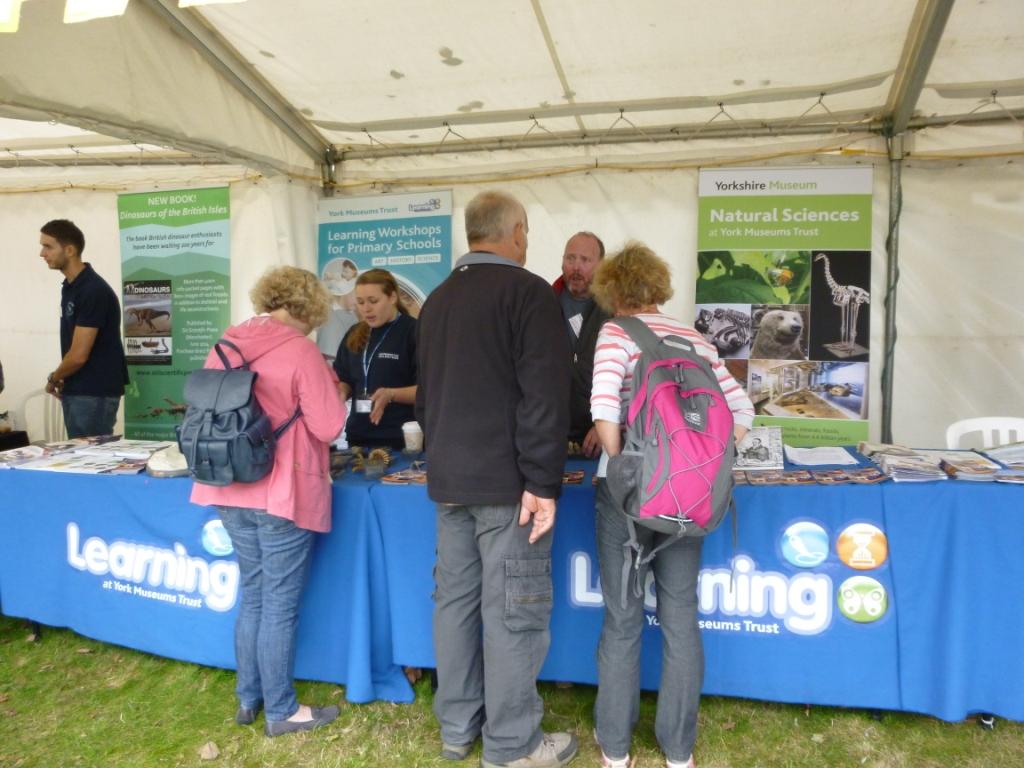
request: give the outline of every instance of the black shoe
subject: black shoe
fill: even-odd
[[[978,725],[984,730],[990,731],[995,729],[995,721],[996,719],[994,715],[987,713],[981,713],[978,718]]]
[[[338,717],[340,710],[335,704],[323,708],[311,707],[311,720],[297,722],[288,720],[276,721],[266,721],[265,726],[265,736],[274,737],[290,733],[312,730],[318,728],[331,722]]]
[[[259,703],[254,708],[239,707],[235,716],[235,722],[239,725],[250,725],[254,723],[257,717],[263,708],[263,704]]]

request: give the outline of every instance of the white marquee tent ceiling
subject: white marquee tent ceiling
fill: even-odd
[[[1024,145],[1024,37],[1024,3],[1019,0],[718,0],[488,0],[479,4],[441,0],[260,0],[181,11],[174,0],[131,0],[125,16],[72,25],[62,24],[63,0],[26,0],[18,33],[0,35],[0,166],[168,164],[224,162],[318,179],[328,149],[341,160],[486,149],[491,151],[626,142],[639,154],[660,152],[659,141],[745,138],[767,143],[792,134],[848,135],[953,123],[1005,122],[997,149],[1019,155]],[[957,144],[977,150],[980,143],[959,132]]]

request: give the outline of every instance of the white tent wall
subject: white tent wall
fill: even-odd
[[[1024,168],[998,158],[957,167],[954,163],[909,162],[904,169],[904,207],[901,225],[893,427],[894,440],[919,446],[941,446],[945,425],[958,418],[989,414],[1020,415],[1024,409],[1024,310],[1019,299],[1024,293]],[[666,309],[689,322],[694,314],[697,169],[614,171],[600,169],[582,173],[459,184],[457,167],[474,167],[472,157],[433,157],[344,164],[341,181],[393,173],[409,177],[450,162],[455,207],[453,233],[455,257],[466,248],[462,218],[466,203],[481,189],[498,186],[523,200],[530,216],[529,268],[549,281],[558,275],[564,241],[579,229],[595,230],[612,250],[631,238],[642,239],[670,262],[676,294]],[[8,389],[0,397],[0,410],[15,406],[26,393],[38,388],[56,362],[59,280],[36,259],[39,225],[51,217],[69,217],[81,224],[88,238],[87,257],[112,284],[119,282],[120,270],[115,191],[102,189],[19,193],[0,196],[0,222],[7,246],[2,256],[7,294],[0,317],[0,357],[5,363]],[[263,269],[283,262],[315,269],[317,188],[297,181],[259,178],[232,183],[232,321],[249,315],[248,289]],[[879,439],[881,418],[880,382],[884,326],[885,238],[889,212],[889,169],[884,159],[876,158],[873,221],[871,437]],[[184,170],[124,169],[92,170],[129,179],[119,191],[143,191],[159,180],[160,187],[211,186],[220,170],[196,171],[187,185],[181,182]],[[388,184],[394,191],[423,188],[415,184]],[[53,170],[54,177],[71,174],[74,169]],[[373,194],[366,186],[352,193]]]
[[[121,266],[116,191],[92,189],[73,189],[64,191],[30,192],[0,195],[0,229],[4,234],[4,249],[0,253],[4,290],[0,323],[0,359],[3,363],[7,388],[0,395],[0,412],[15,409],[28,394],[43,387],[46,375],[60,362],[59,313],[61,274],[49,271],[38,255],[39,227],[52,218],[71,218],[86,235],[85,259],[120,293]],[[310,185],[279,178],[236,181],[230,185],[232,320],[249,316],[253,310],[247,294],[258,275],[270,266],[292,264],[313,270],[317,269],[315,209],[319,191]],[[167,178],[159,183],[163,189],[186,187],[168,171],[128,168],[115,171],[130,179],[133,171],[152,179]],[[28,411],[30,437],[40,436],[41,408]],[[223,171],[209,171],[210,183],[197,183],[202,170],[190,174],[194,187],[215,185]],[[153,180],[147,186],[127,187],[120,191],[144,191],[155,188]],[[123,424],[119,413],[118,430]],[[180,168],[172,173],[181,176]]]
[[[976,416],[999,415],[1024,416],[1024,168],[1018,163],[961,167],[913,165],[903,171],[903,210],[900,228],[900,276],[897,304],[898,340],[894,356],[893,438],[907,445],[943,445],[945,427],[954,420]],[[873,293],[873,332],[880,303]]]

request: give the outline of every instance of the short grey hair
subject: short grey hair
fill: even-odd
[[[521,219],[525,220],[526,215],[524,206],[515,198],[505,193],[493,190],[478,193],[465,208],[465,224],[468,243],[481,242],[498,242],[511,235],[516,224]]]

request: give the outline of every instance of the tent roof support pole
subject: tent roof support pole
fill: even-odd
[[[238,54],[234,48],[204,22],[199,14],[177,7],[177,0],[141,0],[148,6],[199,53],[212,66],[318,164],[322,164],[329,142],[314,128]]]
[[[896,335],[896,301],[899,276],[898,256],[899,244],[899,225],[902,208],[902,185],[901,176],[903,157],[903,133],[888,138],[890,179],[889,200],[889,217],[886,244],[886,286],[884,303],[885,319],[883,354],[883,366],[881,380],[882,411],[881,440],[886,443],[892,443],[892,407]]]
[[[337,172],[340,165],[339,161],[339,157],[334,145],[328,147],[325,151],[321,167],[322,175],[322,190],[325,197],[333,197],[335,193],[337,182]]]
[[[568,105],[575,104],[575,94],[569,83],[563,66],[558,55],[557,49],[548,24],[539,0],[530,0],[538,26],[543,36],[548,53],[563,90],[563,95]],[[575,118],[578,129],[583,133],[586,129],[579,114],[575,114]]]
[[[346,148],[337,144],[339,162],[361,159],[419,156],[528,148],[597,146],[641,142],[649,143],[682,141],[692,137],[698,130],[700,139],[715,139],[827,135],[835,132],[836,126],[830,123],[809,123],[793,125],[791,119],[773,121],[738,121],[734,124],[711,125],[691,124],[684,126],[644,128],[643,136],[631,128],[600,134],[573,134],[557,133],[463,141],[450,140],[442,144],[433,143]],[[909,131],[954,124],[975,124],[1024,119],[1024,107],[1003,112],[983,111],[938,117],[914,118],[908,126]],[[880,119],[861,122],[852,121],[844,126],[847,132],[887,135],[889,123]],[[845,134],[835,134],[840,138]]]
[[[892,121],[891,135],[901,134],[907,128],[916,106],[955,0],[919,0],[915,11],[887,101],[886,112]]]

